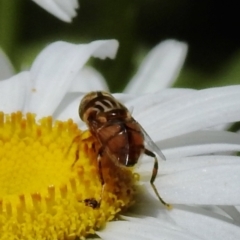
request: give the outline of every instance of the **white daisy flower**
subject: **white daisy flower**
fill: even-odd
[[[133,109],[133,116],[142,126],[162,151],[167,160],[159,162],[159,172],[155,184],[162,198],[173,205],[173,209],[169,211],[158,201],[149,182],[153,166],[153,159],[144,157],[135,171],[139,176],[130,172],[126,173],[113,164],[106,165],[106,175],[109,179],[101,207],[97,209],[87,206],[85,200],[91,198],[98,199],[101,188],[97,172],[96,153],[93,140],[87,131],[80,137],[78,127],[83,128],[85,124],[80,121],[78,114],[79,102],[85,91],[95,90],[96,85],[100,91],[106,87],[105,81],[86,69],[84,65],[91,56],[103,59],[115,56],[118,43],[114,40],[110,40],[78,45],[60,42],[50,45],[40,53],[29,71],[23,72],[9,79],[0,81],[0,145],[0,239],[26,238],[67,239],[96,234],[103,239],[240,239],[240,216],[238,207],[240,203],[240,166],[239,157],[231,154],[240,150],[240,138],[238,134],[217,130],[205,130],[218,125],[240,120],[240,86],[233,86],[196,91],[188,89],[165,89],[136,96],[133,84],[129,91],[135,94],[113,94],[129,108]],[[171,69],[177,74],[183,58],[179,57],[179,63],[175,63],[176,69]],[[105,223],[117,217],[117,221]],[[136,195],[136,184],[139,190]],[[114,179],[110,172],[114,172]],[[147,92],[153,90],[152,86]]]
[[[70,0],[66,1],[58,0],[33,0],[34,2],[50,13],[61,20],[67,22],[71,22],[73,17],[74,17],[77,15],[76,11],[78,8],[79,7],[78,0]]]

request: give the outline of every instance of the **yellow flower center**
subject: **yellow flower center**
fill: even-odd
[[[138,176],[130,170],[117,166],[108,158],[102,159],[102,171],[105,183],[104,191],[102,193],[102,185],[100,180],[97,159],[97,143],[88,131],[82,132],[71,119],[65,122],[57,121],[53,123],[51,117],[43,118],[37,122],[34,115],[29,113],[25,116],[20,112],[9,115],[0,112],[0,240],[24,239],[75,239],[75,237],[84,237],[105,226],[106,222],[115,218],[117,214],[134,203],[135,185]],[[100,200],[102,195],[102,200],[99,208],[90,207]]]

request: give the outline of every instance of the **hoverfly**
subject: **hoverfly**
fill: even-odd
[[[101,167],[101,157],[106,154],[117,166],[124,167],[130,167],[136,164],[143,153],[155,159],[154,162],[150,183],[156,195],[163,205],[169,208],[172,206],[165,202],[160,196],[154,184],[154,181],[158,172],[158,160],[154,152],[156,152],[161,158],[166,159],[141,126],[131,115],[128,109],[109,93],[101,91],[94,92],[91,92],[85,95],[82,100],[79,107],[79,116],[87,125],[91,133],[97,140],[100,145],[100,148],[98,154],[98,162],[99,174],[102,186],[102,193],[100,197],[100,201],[96,205],[96,200],[92,199],[86,199],[85,201],[86,205],[96,208],[100,206],[105,183]],[[145,146],[145,141],[149,147],[150,146],[153,151],[148,150]]]

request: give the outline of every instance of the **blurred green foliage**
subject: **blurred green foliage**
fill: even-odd
[[[156,44],[165,39],[172,38],[187,42],[189,46],[189,52],[186,63],[174,87],[189,87],[199,89],[214,86],[220,86],[240,83],[240,38],[238,33],[239,19],[237,12],[237,6],[224,2],[209,0],[198,1],[184,0],[179,1],[147,0],[114,0],[81,0],[78,15],[71,24],[62,22],[39,7],[30,0],[0,0],[0,45],[8,55],[18,71],[24,66],[29,65],[40,50],[50,42],[61,40],[69,41],[78,43],[91,41],[99,39],[118,39],[120,43],[120,48],[116,59],[103,61],[94,60],[93,64],[106,78],[112,91],[121,91],[136,70],[141,57]]]

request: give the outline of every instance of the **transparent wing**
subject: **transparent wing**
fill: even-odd
[[[150,148],[147,150],[150,150],[157,154],[162,160],[166,160],[165,156],[163,154],[159,148],[154,142],[148,134],[143,128],[141,125],[140,125],[142,132],[144,135],[145,140],[146,144],[146,148]]]
[[[109,158],[113,160],[126,166],[127,166],[129,161],[131,162],[131,159],[129,159],[130,147],[130,145],[126,127],[124,122],[117,120],[113,119],[104,124],[102,128],[98,130],[98,135],[97,137],[107,154]]]

